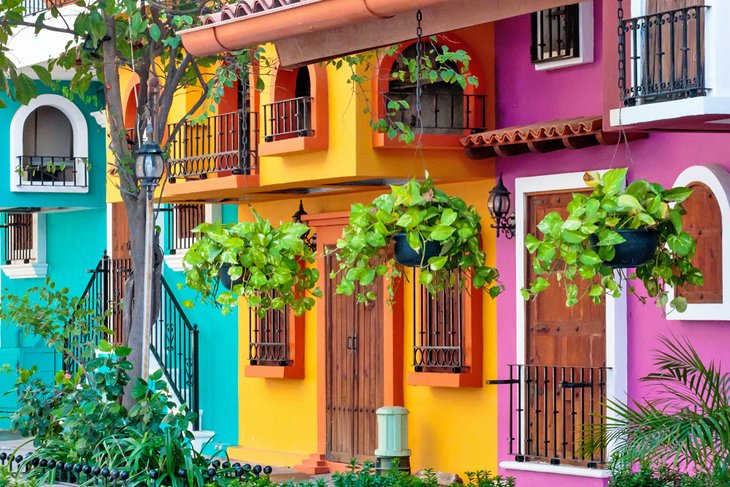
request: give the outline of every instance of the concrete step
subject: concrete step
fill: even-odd
[[[311,454],[308,458],[304,459],[302,463],[293,467],[295,471],[309,475],[317,475],[329,473],[330,471],[325,458],[324,455],[316,454]]]

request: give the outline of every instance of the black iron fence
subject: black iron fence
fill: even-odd
[[[706,6],[691,6],[675,10],[651,14],[626,20],[619,30],[620,52],[624,53],[619,63],[620,67],[619,71],[620,82],[625,88],[623,95],[626,106],[706,95],[709,90],[705,84],[704,25]]]
[[[270,365],[285,366],[291,364],[289,352],[290,324],[289,308],[278,310],[268,310],[264,317],[259,317],[254,309],[249,309],[249,364],[254,365]]]
[[[168,180],[173,183],[178,178],[204,178],[213,173],[224,173],[250,175],[254,173],[258,166],[258,113],[239,110],[234,112],[209,116],[201,123],[186,121],[168,145],[168,152],[170,156],[168,163]],[[167,129],[171,133],[176,125],[170,124]]]
[[[18,158],[17,174],[19,186],[87,187],[88,181],[86,162],[86,158],[79,158],[63,156],[52,156],[22,155]]]
[[[544,461],[554,465],[563,463],[598,468],[605,464],[607,458],[605,445],[590,453],[584,451],[586,434],[590,429],[604,421],[606,396],[607,367],[576,367],[529,365],[510,365],[510,377],[506,380],[493,380],[486,383],[509,385],[510,416],[509,425],[510,429],[509,452],[518,461]]]
[[[196,325],[192,325],[185,314],[184,310],[174,295],[169,285],[163,276],[161,280],[162,286],[160,309],[157,319],[153,323],[152,328],[150,349],[164,374],[172,390],[181,402],[187,404],[191,411],[199,414],[199,331]],[[196,419],[196,430],[199,426]]]
[[[457,93],[424,93],[421,97],[421,125],[426,133],[440,132],[445,133],[461,133],[467,130],[474,132],[486,131],[487,121],[486,95],[481,95]],[[408,107],[395,110],[389,110],[389,118],[391,123],[400,122],[415,128],[418,124],[416,113],[416,99],[415,92],[390,92],[382,94],[387,108],[388,102],[407,102]]]
[[[10,472],[16,474],[32,474],[33,479],[42,480],[47,485],[55,485],[59,483],[75,485],[113,487],[130,487],[135,486],[152,487],[159,484],[160,473],[156,470],[142,471],[136,471],[133,465],[121,467],[92,465],[84,463],[72,462],[66,462],[42,457],[35,453],[30,453],[25,456],[6,452],[0,452],[0,464],[7,467]],[[272,468],[267,466],[233,463],[216,459],[211,461],[206,465],[197,465],[206,481],[213,484],[220,479],[229,479],[250,480],[264,474],[271,474]],[[187,477],[186,469],[180,469],[177,474],[181,481]]]
[[[25,9],[25,15],[34,15],[50,9],[54,6],[57,8],[63,7],[61,6],[72,4],[76,2],[76,0],[23,0],[23,5]]]
[[[277,138],[296,137],[305,137],[314,135],[312,123],[312,97],[306,96],[278,101],[270,104],[263,105],[264,127],[264,141],[271,142]]]
[[[198,238],[198,234],[193,232],[196,227],[205,221],[205,204],[172,204],[167,210],[168,215],[165,226],[165,246],[169,253],[173,255],[179,251],[189,249]]]
[[[199,364],[198,327],[190,323],[167,281],[161,276],[160,306],[159,313],[152,326],[150,349],[163,372],[172,391],[180,402],[186,404],[191,411],[199,414]],[[84,356],[92,352],[91,348],[103,339],[116,344],[124,343],[122,303],[125,281],[131,273],[131,258],[112,259],[105,253],[95,268],[89,271],[92,275],[81,297],[81,305],[87,312],[85,333],[69,338],[66,345],[76,357],[84,361]],[[64,360],[64,370],[74,374],[78,369],[78,364],[67,356]]]
[[[420,306],[421,310],[419,322],[414,321],[414,336],[413,361],[415,372],[432,371],[460,373],[464,364],[463,342],[464,338],[464,297],[456,281],[453,287],[431,295],[424,286],[420,286],[421,291]]]
[[[3,231],[3,262],[7,265],[14,263],[29,263],[34,258],[33,239],[33,213],[9,212],[2,212],[0,215],[0,227]]]

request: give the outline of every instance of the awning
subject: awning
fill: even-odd
[[[559,120],[523,126],[511,127],[474,134],[461,139],[462,144],[465,148],[467,155],[473,159],[479,159],[495,157],[506,157],[524,154],[529,152],[544,153],[562,149],[579,149],[599,145],[609,145],[616,144],[620,136],[619,132],[603,132],[602,127],[603,121],[601,116],[594,116],[563,120]],[[645,133],[626,133],[627,140],[633,140],[646,137]]]
[[[423,13],[422,27],[425,36],[494,21],[564,4],[565,0],[306,0],[241,0],[225,5],[220,11],[204,17],[202,26],[179,32],[185,48],[195,56],[205,56],[227,51],[243,49],[270,42],[275,42],[281,66],[285,67],[304,64],[389,45],[415,38],[416,12],[420,8]]]

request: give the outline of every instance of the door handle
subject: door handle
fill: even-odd
[[[346,345],[346,349],[351,350],[357,350],[358,348],[358,337],[356,336],[348,336],[347,339]]]

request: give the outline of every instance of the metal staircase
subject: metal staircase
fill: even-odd
[[[185,404],[200,417],[199,398],[199,332],[197,325],[191,324],[182,307],[174,295],[170,286],[162,275],[161,279],[160,308],[159,313],[152,325],[150,351],[168,383],[177,403]],[[121,304],[124,297],[124,284],[131,271],[131,259],[111,259],[105,251],[101,259],[95,268],[88,271],[92,275],[81,297],[81,305],[86,310],[92,312],[86,318],[89,332],[80,336],[70,338],[67,344],[76,356],[80,357],[84,346],[89,343],[98,344],[102,338],[114,344],[125,343]],[[77,367],[74,361],[65,360],[64,364],[66,371],[75,372]],[[199,419],[194,426],[194,430],[199,428]]]

